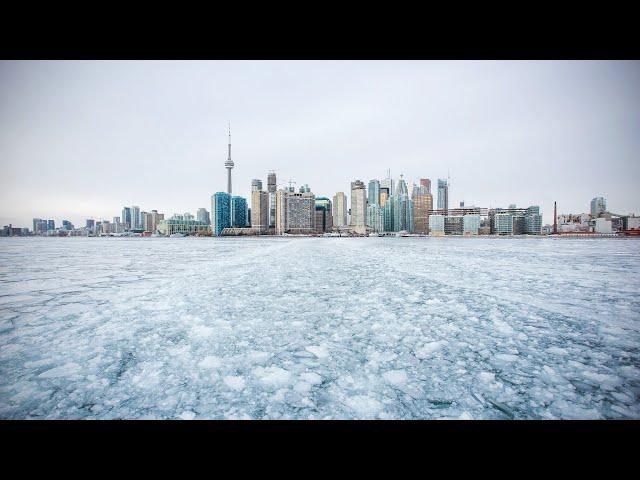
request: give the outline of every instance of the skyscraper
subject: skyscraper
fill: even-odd
[[[408,191],[407,186],[402,174],[401,175],[397,185],[396,192],[399,195],[408,195]]]
[[[384,206],[390,194],[389,193],[389,188],[385,187],[380,187],[379,201],[379,205],[382,207]]]
[[[386,200],[382,208],[383,214],[384,232],[393,232],[398,230],[395,228],[394,219],[394,202],[395,196],[391,195]]]
[[[231,221],[232,227],[240,228],[244,228],[247,224],[247,202],[245,198],[240,196],[233,196],[231,199],[231,211],[232,219]]]
[[[384,222],[383,209],[379,205],[375,204],[367,204],[367,227],[371,228],[375,232],[384,232]]]
[[[55,223],[53,219],[51,219],[47,221],[47,229],[48,231],[52,231],[55,230]]]
[[[134,230],[138,230],[142,228],[140,214],[140,208],[137,206],[132,206],[131,209],[131,229]]]
[[[351,182],[351,216],[350,225],[356,232],[362,234],[366,233],[366,218],[367,196],[365,186],[363,182],[359,180],[355,180],[354,182]]]
[[[285,196],[286,204],[286,224],[285,231],[292,233],[312,233],[315,229],[315,195],[310,192],[306,191],[296,193],[290,192]]]
[[[448,185],[447,180],[438,179],[438,199],[437,208],[443,210],[448,211]]]
[[[159,214],[155,209],[146,215],[146,220],[145,231],[153,233],[157,232],[160,221],[164,220],[164,214]],[[208,217],[208,211],[207,214]]]
[[[431,183],[430,179],[426,178],[424,179],[420,179],[420,186],[425,187],[426,189],[426,193],[431,193]]]
[[[278,235],[284,234],[286,229],[286,201],[289,191],[282,189],[276,191],[276,229],[275,233]]]
[[[253,179],[251,183],[251,191],[262,190],[262,181],[259,179]]]
[[[330,231],[333,225],[332,212],[332,203],[328,198],[324,197],[317,197],[315,201],[316,219],[315,226],[317,233],[322,233]]]
[[[128,207],[123,207],[121,220],[124,225],[124,229],[128,230],[132,228],[131,217],[131,209]]]
[[[333,198],[333,225],[336,227],[343,227],[347,225],[347,199],[346,195],[342,192],[337,192]]]
[[[432,195],[428,192],[427,187],[421,183],[420,187],[414,189],[412,198],[413,202],[413,228],[411,232],[425,235],[429,233],[428,227],[429,211],[433,209],[433,202]]]
[[[606,212],[606,202],[605,198],[601,197],[596,197],[591,200],[591,216],[598,217],[602,213]]]
[[[197,212],[197,220],[203,222],[208,225],[211,225],[209,212],[204,208],[199,208]]]
[[[274,192],[275,194],[276,188],[276,173],[273,171],[269,171],[267,178],[267,186],[268,186],[267,190],[269,193]]]
[[[408,195],[398,193],[391,196],[388,201],[393,201],[393,216],[394,214],[393,223],[394,231],[409,231],[408,216]],[[400,187],[396,190],[400,193]]]
[[[390,170],[388,170],[387,174],[387,178],[383,179],[380,183],[380,188],[386,188],[389,197],[395,193],[394,186],[394,182],[392,178],[391,177]]]
[[[368,204],[373,205],[380,206],[380,183],[377,179],[373,179],[369,181],[368,188]]]
[[[227,170],[227,192],[230,196],[232,193],[232,180],[231,171],[234,167],[234,163],[231,158],[231,141],[230,126],[229,122],[228,131],[228,158],[225,163],[225,167]]]
[[[269,213],[268,192],[260,190],[255,190],[251,192],[251,227],[261,233],[266,233],[269,225]]]
[[[224,228],[228,228],[231,227],[231,197],[228,193],[222,192],[217,192],[212,196],[211,201],[212,204],[211,209],[212,231],[214,235],[219,236]]]
[[[269,171],[267,178],[267,191],[269,195],[269,228],[275,228],[276,224],[276,175],[274,171]]]

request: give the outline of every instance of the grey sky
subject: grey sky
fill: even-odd
[[[265,178],[269,169],[277,171],[279,184],[292,177],[299,185],[307,182],[316,195],[332,196],[337,191],[348,193],[351,180],[384,179],[388,167],[396,179],[402,172],[408,181],[451,177],[450,205],[503,206],[541,205],[544,223],[552,223],[553,200],[558,200],[559,212],[588,212],[591,197],[605,195],[610,210],[617,213],[640,212],[640,197],[637,186],[640,175],[640,62],[418,61],[120,61],[87,61],[5,62],[0,62],[0,225],[30,226],[32,217],[70,220],[82,226],[85,218],[108,219],[120,215],[123,205],[136,205],[147,211],[155,209],[168,215],[210,207],[210,194],[226,189],[226,120],[232,124],[234,194],[249,196],[251,178]]]

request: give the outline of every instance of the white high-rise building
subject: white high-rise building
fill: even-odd
[[[387,178],[383,179],[380,183],[380,188],[386,188],[387,190],[387,195],[389,196],[394,195],[395,191],[394,186],[394,182],[392,178],[391,179],[390,169],[387,174]]]
[[[351,183],[351,216],[350,225],[356,233],[360,233],[362,234],[366,233],[366,222],[367,194],[365,185],[362,181],[357,180]]]
[[[333,227],[343,227],[347,226],[347,199],[346,195],[342,192],[337,192],[333,197]]]
[[[141,217],[140,212],[140,208],[137,206],[132,206],[131,209],[131,229],[141,229],[142,227]]]
[[[285,233],[296,234],[307,234],[314,233],[316,228],[315,221],[315,194],[308,192],[298,193],[279,189],[276,193],[276,234],[281,235]]]

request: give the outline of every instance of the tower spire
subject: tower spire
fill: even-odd
[[[228,158],[225,163],[225,167],[228,173],[227,178],[228,179],[227,186],[227,192],[230,196],[232,194],[232,190],[231,171],[234,167],[234,163],[231,158],[231,141],[230,122],[228,122]]]

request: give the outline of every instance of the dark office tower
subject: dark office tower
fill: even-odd
[[[554,216],[553,233],[556,234],[557,234],[557,208],[556,201],[554,201]]]
[[[131,211],[130,207],[123,207],[121,220],[124,225],[124,228],[128,230],[129,228],[130,230],[132,226],[131,221]]]
[[[271,193],[275,193],[276,191],[276,174],[273,170],[268,173],[267,180],[267,184],[268,188],[267,191]]]
[[[276,181],[276,175],[274,171],[269,171],[267,178],[267,186],[268,198],[269,206],[268,204],[269,216],[269,228],[275,228],[276,224],[276,188],[277,190]]]
[[[63,229],[66,230],[73,230],[73,225],[70,221],[66,220],[63,220],[62,223]]]
[[[431,193],[431,183],[430,179],[420,179],[420,186],[422,186],[426,188],[426,193]]]
[[[55,230],[55,224],[54,220],[50,219],[47,223],[47,230],[51,230],[51,231]]]
[[[86,229],[88,229],[93,230],[95,225],[95,221],[92,219],[87,219],[86,222]]]

